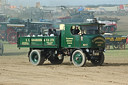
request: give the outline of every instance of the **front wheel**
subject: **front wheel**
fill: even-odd
[[[104,54],[102,53],[101,52],[99,56],[95,56],[95,58],[93,59],[91,59],[91,63],[96,66],[101,66],[104,62]]]
[[[77,66],[81,67],[85,65],[86,63],[86,57],[85,52],[84,54],[82,50],[75,50],[72,55],[72,61],[75,66]]]
[[[30,62],[34,65],[42,65],[44,63],[45,59],[45,57],[43,57],[40,50],[32,50],[30,53],[29,58]]]

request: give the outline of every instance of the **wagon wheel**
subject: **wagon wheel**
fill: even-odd
[[[32,50],[30,53],[29,58],[30,62],[34,65],[42,65],[44,63],[45,59],[46,58],[42,55],[40,50]]]
[[[85,52],[84,54],[82,50],[75,50],[72,55],[72,61],[75,66],[77,66],[81,67],[85,65],[86,63],[86,57]]]
[[[123,44],[122,48],[125,49],[125,44]]]
[[[16,32],[12,32],[8,34],[7,37],[7,41],[11,44],[16,44],[17,40],[17,33]]]
[[[2,39],[2,41],[6,40],[6,35],[5,31],[1,30],[0,31],[0,39]]]
[[[125,43],[121,42],[120,45],[120,49],[125,49]]]
[[[113,32],[114,32],[114,27],[112,26],[110,31]]]
[[[106,44],[105,48],[108,50],[110,50],[110,45],[108,44]]]
[[[4,48],[2,43],[0,43],[0,56],[4,55],[3,54]]]
[[[62,54],[56,54],[54,58],[52,55],[49,59],[49,61],[53,64],[61,64],[62,63],[64,59],[64,55]]]
[[[27,33],[21,32],[22,33],[17,33],[17,37],[22,37],[27,36]]]
[[[116,28],[115,26],[111,26],[111,30],[109,31],[114,32],[115,32]]]
[[[16,31],[12,28],[8,28],[7,30],[7,34],[12,33],[10,32],[14,32]]]
[[[113,48],[115,49],[119,49],[120,47],[120,45],[116,43],[117,44],[113,44]]]
[[[91,63],[96,66],[99,66],[103,64],[104,62],[104,54],[102,53],[101,52],[99,56],[95,56],[95,58],[93,59],[91,59]]]

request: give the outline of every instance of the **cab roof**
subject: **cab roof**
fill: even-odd
[[[94,23],[92,23],[86,22],[88,23],[85,22],[81,23],[69,23],[64,25],[106,25],[102,23],[96,23],[98,22]]]

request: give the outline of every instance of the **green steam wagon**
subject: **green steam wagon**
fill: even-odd
[[[47,59],[53,64],[60,64],[63,62],[64,58],[64,56],[70,56],[70,61],[76,66],[82,67],[83,66],[86,64],[86,60],[90,60],[93,65],[102,65],[104,62],[104,52],[103,54],[105,47],[105,38],[101,35],[100,30],[103,24],[100,24],[96,22],[94,23],[88,23],[78,24],[80,23],[74,24],[60,24],[60,29],[56,31],[57,36],[55,34],[51,36],[50,35],[46,35],[46,32],[44,36],[39,36],[19,37],[17,43],[19,48],[25,47],[30,48],[29,52],[28,53],[29,61],[34,65],[42,65]],[[77,31],[80,33],[76,33],[76,28],[76,27],[78,28]]]

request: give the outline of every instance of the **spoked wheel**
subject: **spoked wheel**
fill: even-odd
[[[86,57],[85,52],[84,54],[82,50],[75,50],[72,55],[72,61],[75,66],[77,66],[81,67],[85,65],[86,63]]]
[[[0,56],[4,55],[3,54],[4,48],[2,43],[0,43]]]
[[[120,47],[120,43],[114,43],[113,45],[113,49],[119,49]]]
[[[17,33],[16,32],[12,32],[8,34],[7,37],[7,41],[11,44],[16,44],[17,40]]]
[[[49,59],[49,61],[53,64],[61,64],[62,63],[64,59],[64,55],[62,54],[56,54],[53,58],[52,55]]]
[[[105,48],[108,50],[110,50],[110,45],[108,44],[106,44]]]
[[[120,49],[125,49],[125,43],[121,42],[120,45]]]
[[[99,56],[95,56],[92,60],[91,58],[91,63],[96,66],[99,66],[103,64],[104,62],[104,54],[102,53],[101,52]]]
[[[29,58],[30,62],[34,65],[42,65],[44,63],[45,59],[44,55],[43,57],[40,50],[32,50],[29,56]]]

